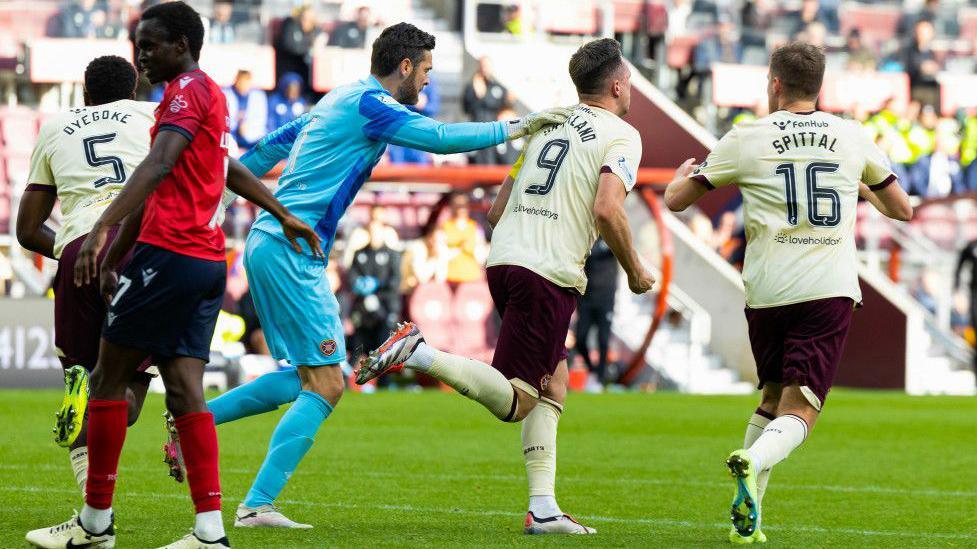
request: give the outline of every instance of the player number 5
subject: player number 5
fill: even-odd
[[[93,182],[93,187],[98,188],[107,184],[118,184],[123,183],[127,180],[124,162],[118,156],[99,156],[94,148],[96,144],[110,143],[117,137],[116,133],[88,137],[83,140],[83,144],[87,162],[92,167],[99,167],[108,165],[112,166],[114,173],[114,177],[103,177],[98,179]]]

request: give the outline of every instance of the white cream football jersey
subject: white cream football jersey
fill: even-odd
[[[597,237],[593,208],[601,172],[609,171],[619,177],[628,192],[634,187],[642,151],[640,136],[635,129],[616,115],[598,107],[578,105],[565,123],[547,128],[531,136],[510,174],[514,181],[512,191],[504,212],[493,233],[487,265],[514,265],[526,268],[562,287],[573,288],[583,295],[587,285],[584,264]]]
[[[150,145],[150,130],[154,122],[155,103],[122,100],[100,105],[72,109],[49,120],[42,126],[32,156],[27,184],[35,186],[50,187],[58,194],[62,216],[61,225],[56,235],[54,250],[55,257],[59,257],[65,245],[89,232],[104,210],[118,194],[135,168],[147,155]]]
[[[762,119],[741,123],[728,132],[691,176],[711,188],[735,183],[743,194],[743,210],[747,243],[743,274],[748,306],[754,308],[771,307],[831,297],[849,297],[857,303],[861,301],[855,238],[856,207],[860,181],[877,190],[895,181],[888,159],[857,123],[823,112],[801,113],[778,111]]]

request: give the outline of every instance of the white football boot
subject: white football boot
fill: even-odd
[[[231,547],[227,536],[215,541],[209,542],[199,539],[193,532],[174,542],[158,549],[226,549]]]
[[[567,514],[546,518],[538,518],[530,510],[526,516],[524,532],[529,535],[552,534],[577,534],[581,535],[596,534],[598,530],[583,525],[578,522],[571,516]]]
[[[102,534],[96,534],[89,532],[82,527],[77,512],[70,519],[60,524],[47,528],[37,529],[26,533],[26,541],[35,547],[46,549],[66,549],[77,548],[100,549],[111,549],[115,547],[115,538],[114,521]]]
[[[286,517],[273,505],[262,505],[256,508],[249,507],[242,503],[237,508],[234,525],[235,527],[248,528],[277,528],[310,529],[314,527],[309,524],[298,523]]]

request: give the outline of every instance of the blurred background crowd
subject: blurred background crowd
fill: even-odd
[[[549,71],[565,78],[565,66],[536,66],[544,44],[564,45],[605,33],[620,39],[626,55],[644,77],[715,137],[741,122],[766,115],[765,66],[771,49],[789,40],[805,40],[825,47],[832,89],[824,90],[821,108],[858,121],[889,156],[900,183],[919,202],[934,202],[913,230],[935,245],[936,261],[906,258],[897,277],[917,301],[961,336],[972,338],[970,304],[969,275],[966,243],[977,238],[977,206],[959,199],[977,191],[977,102],[971,97],[977,71],[977,8],[962,0],[916,0],[843,3],[839,0],[482,1],[448,0],[189,0],[205,18],[206,35],[202,66],[224,86],[236,144],[243,152],[268,133],[308,111],[332,87],[367,76],[370,45],[385,25],[407,19],[435,32],[438,38],[431,81],[412,110],[445,121],[511,119],[527,109],[520,95],[534,92]],[[439,326],[445,348],[489,359],[496,322],[482,278],[491,234],[484,217],[495,191],[488,187],[460,193],[444,187],[374,184],[364,191],[343,221],[329,265],[329,277],[343,305],[351,351],[374,348],[395,321],[409,317]],[[33,136],[51,114],[81,103],[78,63],[58,65],[69,49],[78,47],[90,58],[118,47],[127,52],[140,11],[160,0],[11,0],[0,3],[0,234],[0,294],[18,297],[44,293],[55,266],[38,258],[24,258],[9,232],[18,194],[24,187]],[[623,358],[611,330],[620,273],[607,247],[599,240],[586,267],[594,284],[580,304],[574,329],[566,337],[575,363],[592,371],[574,382],[595,389],[616,379]],[[223,338],[240,342],[250,354],[267,354],[241,265],[241,246],[255,211],[245,203],[236,203],[227,216],[229,282]],[[733,265],[741,266],[745,242],[740,203],[735,199],[717,211],[692,210],[680,217],[699,240]],[[515,162],[522,144],[517,142],[467,154],[439,156],[395,146],[389,146],[380,166],[435,166],[506,165]],[[860,207],[859,246],[882,269],[872,250],[887,249],[907,238]],[[470,36],[525,45],[517,68],[511,59],[469,53]],[[658,246],[645,218],[636,222],[636,234],[655,263]],[[661,338],[677,337],[687,319],[675,313],[664,320]],[[138,99],[159,100],[163,89],[140,83]],[[99,45],[90,54],[80,44]]]

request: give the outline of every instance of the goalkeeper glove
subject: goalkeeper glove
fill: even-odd
[[[574,109],[567,107],[555,107],[531,113],[521,118],[510,120],[507,125],[508,131],[508,140],[514,140],[535,133],[543,127],[552,124],[561,124],[567,120]]]

